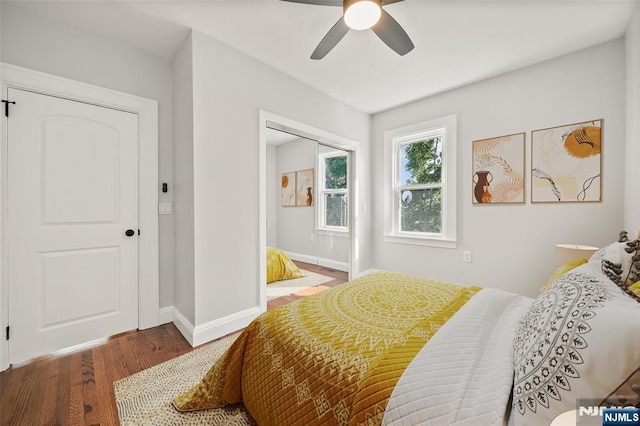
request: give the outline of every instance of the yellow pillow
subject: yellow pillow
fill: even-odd
[[[560,277],[566,273],[585,263],[587,263],[587,259],[580,259],[568,263],[557,268],[544,286],[540,288],[540,292],[543,293]]]
[[[267,247],[267,283],[271,283],[276,281],[304,277],[304,273],[298,268],[282,250],[271,247]]]
[[[640,297],[640,281],[638,281],[627,288],[630,290],[638,296]]]

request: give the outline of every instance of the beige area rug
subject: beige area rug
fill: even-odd
[[[308,295],[304,290],[333,280],[333,278],[331,277],[304,270],[305,277],[274,282],[267,285],[267,300],[270,300],[287,295],[300,293],[300,295]]]
[[[184,413],[177,411],[171,402],[176,396],[195,385],[238,336],[237,333],[196,349],[189,353],[142,371],[118,381],[114,382],[115,398],[121,425],[228,425],[236,426],[256,425],[241,403],[223,408]]]

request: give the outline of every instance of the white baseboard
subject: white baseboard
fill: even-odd
[[[172,307],[172,321],[174,324],[185,338],[191,345],[192,347],[194,346],[193,342],[194,340],[193,331],[195,327],[191,323],[183,314],[174,307]]]
[[[377,269],[370,269],[363,271],[359,273],[357,277],[360,277],[368,275],[380,271]]]
[[[200,325],[195,327],[194,334],[194,347],[206,343],[242,329],[249,325],[249,323],[263,312],[258,306]]]
[[[329,259],[320,258],[313,256],[295,253],[289,252],[285,253],[293,260],[313,264],[318,264],[321,266],[345,272],[349,272],[349,267],[348,263],[344,262],[337,261]]]
[[[209,322],[195,327],[175,307],[171,307],[173,321],[175,325],[192,347],[195,347],[222,337],[245,328],[252,320],[263,312],[259,307],[255,307],[218,319]]]
[[[169,323],[173,321],[173,306],[170,306],[166,307],[160,308],[159,315],[159,323],[160,325]]]

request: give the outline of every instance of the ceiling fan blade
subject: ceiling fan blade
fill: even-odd
[[[384,6],[395,3],[402,1],[405,1],[403,0],[383,0],[383,6]]]
[[[342,7],[343,5],[343,0],[280,0],[283,1],[304,4],[314,5],[329,6],[338,6]],[[393,1],[403,1],[401,0],[390,0]]]
[[[349,28],[345,22],[342,16],[323,38],[318,45],[312,54],[311,59],[317,60],[321,59],[329,53],[348,32]]]
[[[415,46],[407,34],[397,21],[388,13],[383,9],[379,21],[371,28],[381,40],[397,53],[402,56],[411,51]]]

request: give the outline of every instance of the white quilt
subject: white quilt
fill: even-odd
[[[498,290],[485,288],[478,293],[468,302],[435,334],[418,354],[400,378],[388,402],[382,425],[499,425],[507,423],[508,408],[513,381],[512,348],[514,333],[519,320],[532,303],[532,299]]]

